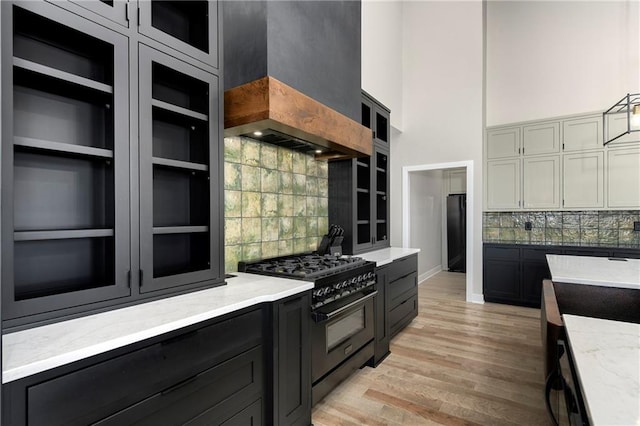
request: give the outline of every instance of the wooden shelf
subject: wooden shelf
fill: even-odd
[[[197,119],[203,121],[208,121],[208,116],[204,114],[191,110],[171,104],[166,102],[155,99],[154,98],[151,102],[153,107],[178,114],[188,117]]]
[[[14,146],[39,149],[61,153],[76,154],[101,158],[109,159],[113,158],[113,151],[105,149],[79,145],[51,141],[18,136],[14,136]]]
[[[14,231],[14,241],[31,241],[42,240],[65,239],[91,238],[108,237],[114,236],[113,229],[82,229],[78,230],[59,230],[37,231]]]
[[[113,86],[102,83],[73,74],[50,67],[17,57],[13,57],[13,64],[15,67],[41,74],[44,76],[58,79],[63,81],[108,94],[113,94]]]
[[[179,234],[200,233],[204,233],[209,231],[209,226],[169,226],[167,227],[153,227],[153,235],[174,234]]]
[[[209,167],[205,164],[195,163],[177,160],[155,157],[154,156],[152,160],[154,165],[158,165],[180,169],[195,171],[203,171],[205,172],[209,170]]]

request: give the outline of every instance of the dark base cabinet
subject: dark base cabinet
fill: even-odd
[[[640,250],[596,247],[545,246],[533,245],[521,245],[490,243],[484,243],[483,271],[484,301],[533,307],[540,308],[542,281],[551,278],[546,259],[547,254],[640,258]]]
[[[417,255],[414,254],[397,260],[387,265],[382,266],[376,269],[378,284],[378,295],[376,301],[376,315],[375,322],[376,336],[374,342],[374,354],[373,365],[378,365],[389,353],[390,340],[412,321],[418,315],[418,308]]]
[[[189,327],[3,385],[3,399],[2,424],[15,425],[77,426],[90,424],[103,425],[252,425],[269,424],[290,425],[311,423],[310,395],[309,292],[284,301],[253,308]]]

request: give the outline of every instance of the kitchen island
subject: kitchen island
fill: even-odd
[[[542,312],[541,316],[543,345],[546,353],[545,374],[552,381],[562,352],[558,350],[557,341],[567,341],[580,392],[590,424],[639,424],[640,390],[638,384],[640,377],[640,312],[640,260],[636,259],[556,255],[546,255],[552,279],[543,281]]]

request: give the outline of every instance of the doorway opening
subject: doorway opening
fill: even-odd
[[[402,168],[402,232],[402,247],[416,247],[421,249],[421,253],[426,249],[433,250],[433,247],[421,247],[428,243],[415,241],[417,235],[424,234],[421,229],[420,216],[431,209],[434,213],[433,217],[438,217],[436,196],[423,192],[424,186],[435,174],[429,172],[441,171],[464,170],[466,177],[466,204],[470,207],[465,210],[466,224],[465,240],[466,250],[465,268],[466,272],[466,302],[479,302],[473,298],[473,266],[475,253],[473,247],[473,209],[474,203],[473,172],[473,161],[459,161],[461,162],[441,163],[412,166],[406,166]],[[440,242],[434,242],[434,246],[440,247],[441,258],[445,246],[446,232],[442,232]],[[425,272],[425,278],[443,270],[443,261],[440,264]],[[443,206],[446,202],[444,197],[440,201],[440,216],[447,214]],[[441,218],[439,226],[444,222]]]

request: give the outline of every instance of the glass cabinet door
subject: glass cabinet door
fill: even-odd
[[[218,53],[218,21],[219,7],[217,1],[195,0],[138,0],[139,12],[139,32],[145,35],[192,57],[217,68],[220,60]]]
[[[42,2],[24,2],[19,5],[2,2],[2,25],[14,41],[2,51],[2,67],[10,78],[3,79],[3,101],[7,112],[3,121],[2,156],[2,198],[3,210],[2,221],[3,245],[2,249],[3,319],[11,319],[129,296],[128,273],[130,267],[128,173],[116,173],[116,169],[129,170],[128,43],[126,38],[50,4]]]
[[[219,83],[217,77],[146,46],[140,45],[140,248],[142,272],[141,293],[185,284],[200,283],[217,278],[220,270],[218,257],[223,255],[218,246],[220,240],[217,211],[219,207],[219,130],[218,125],[219,105]]]

